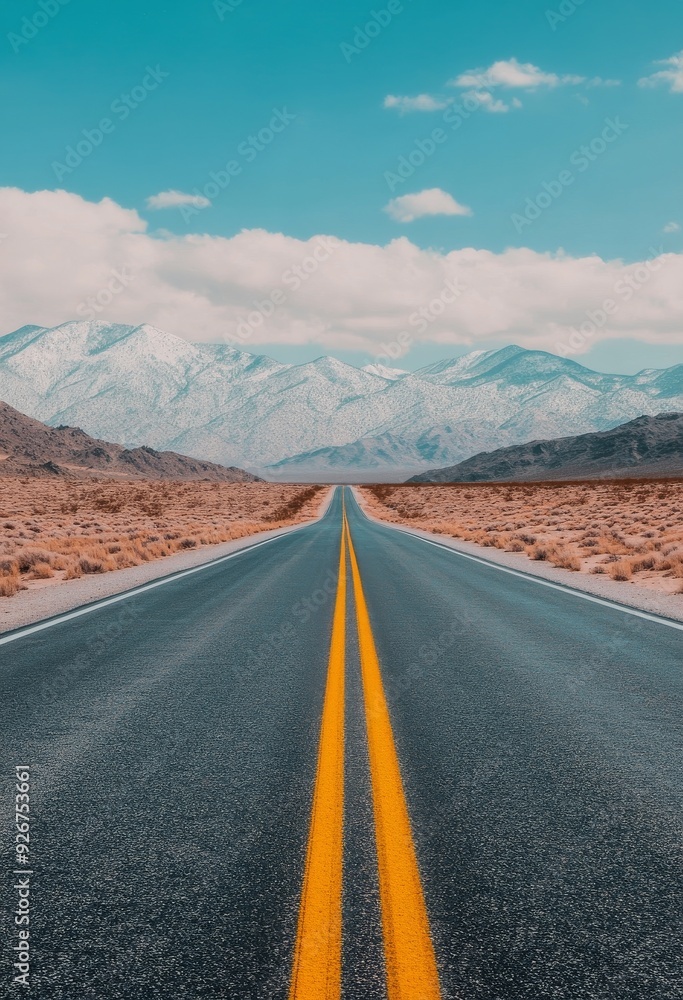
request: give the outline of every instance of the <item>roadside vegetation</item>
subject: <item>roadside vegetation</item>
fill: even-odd
[[[0,597],[10,597],[24,589],[138,565],[185,551],[304,521],[315,515],[323,498],[323,487],[257,483],[64,481],[28,478],[1,478],[0,483]]]
[[[532,560],[543,561],[570,571],[604,575],[617,582],[633,582],[668,593],[683,593],[683,484],[680,480],[622,481],[601,482],[492,484],[380,485],[362,488],[370,510],[378,517],[501,550],[525,554]]]

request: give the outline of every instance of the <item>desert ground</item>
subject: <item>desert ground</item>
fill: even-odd
[[[622,481],[605,482],[417,485],[390,486],[382,484],[361,489],[370,513],[385,520],[405,524],[481,545],[525,554],[532,560],[545,561],[559,568],[586,574],[604,574],[613,581],[636,584],[667,594],[683,594],[683,484],[680,480]]]
[[[128,482],[58,480],[0,477],[0,597],[10,597],[23,589],[37,589],[63,581],[138,565],[183,551],[222,542],[310,519],[315,515],[326,492],[322,487],[255,483],[235,483],[143,481]]]

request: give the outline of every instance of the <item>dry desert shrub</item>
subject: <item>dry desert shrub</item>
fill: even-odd
[[[54,577],[54,572],[49,562],[39,562],[34,565],[32,573],[32,579],[46,579]]]
[[[610,567],[609,574],[611,578],[616,581],[625,581],[630,580],[633,574],[631,564],[627,561],[624,560],[613,563]]]
[[[19,590],[126,568],[181,552],[236,539],[261,531],[300,522],[316,515],[325,492],[323,487],[256,483],[77,481],[16,478],[0,478],[0,596],[12,596]]]
[[[0,577],[0,597],[10,597],[17,593],[20,588],[19,582],[17,576],[5,575]]]
[[[677,594],[683,574],[683,482],[676,480],[631,481],[609,481],[496,484],[491,483],[378,485],[361,490],[371,511],[387,521],[409,522],[415,526],[484,546],[497,546],[570,571],[605,574],[621,582],[630,581]]]
[[[549,559],[554,566],[572,571],[581,571],[581,561],[577,555],[563,547],[558,547],[551,551],[549,555]]]

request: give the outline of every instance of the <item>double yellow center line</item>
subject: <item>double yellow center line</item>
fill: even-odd
[[[348,545],[356,609],[372,791],[388,1000],[441,1000],[439,980],[413,838],[387,702],[360,573],[344,508],[339,570],[312,811],[289,1000],[337,1000],[341,997],[343,826],[344,800],[344,686],[347,568],[346,550]]]
[[[330,652],[321,727],[313,803],[290,991],[290,1000],[330,1000],[341,996],[342,900],[344,778],[344,686],[346,607],[346,559],[344,530],[342,534],[338,582],[335,603]]]

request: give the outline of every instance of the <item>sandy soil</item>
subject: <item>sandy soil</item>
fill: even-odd
[[[37,591],[88,576],[96,576],[172,557],[174,553],[191,551],[305,521],[315,516],[328,491],[323,488],[261,483],[60,481],[26,478],[0,479],[0,597],[11,598],[24,591]]]
[[[670,597],[683,606],[683,482],[670,480],[655,481],[560,483],[411,485],[365,487],[359,491],[369,512],[381,519],[451,537],[486,549],[519,554],[527,571],[546,566],[566,571],[561,576],[577,587],[579,579],[588,576],[617,584],[623,596],[636,587],[646,593]]]

